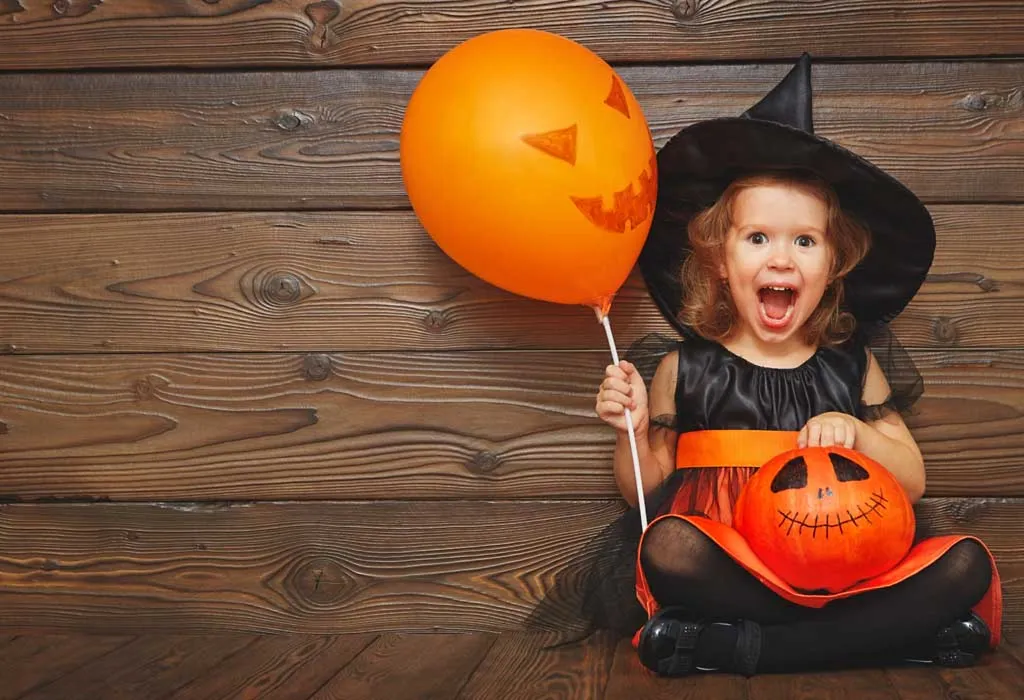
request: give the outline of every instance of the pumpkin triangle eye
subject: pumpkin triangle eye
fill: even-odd
[[[869,479],[869,474],[866,469],[844,456],[835,453],[829,452],[829,458],[832,463],[838,482],[859,481]]]
[[[798,489],[806,487],[808,479],[808,474],[807,465],[803,457],[796,457],[787,462],[779,471],[773,479],[770,488],[773,493],[777,493],[785,490]]]

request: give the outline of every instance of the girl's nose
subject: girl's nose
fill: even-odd
[[[792,265],[792,256],[788,245],[773,244],[769,252],[769,265],[774,268],[787,269]]]

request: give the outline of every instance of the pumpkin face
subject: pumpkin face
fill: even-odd
[[[403,179],[414,211],[429,234],[451,258],[483,279],[514,293],[560,303],[589,304],[612,295],[625,281],[643,245],[652,220],[657,191],[656,158],[650,132],[640,106],[624,81],[608,64],[583,46],[560,36],[535,30],[511,29],[481,35],[459,45],[435,63],[419,83],[407,106],[400,145]]]
[[[905,556],[912,544],[915,524],[913,510],[901,486],[884,467],[858,452],[840,447],[815,447],[790,451],[777,456],[760,468],[745,486],[737,502],[734,524],[756,554],[781,578],[798,590],[835,593],[889,570]]]

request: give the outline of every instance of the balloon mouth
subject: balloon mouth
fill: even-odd
[[[778,529],[786,528],[786,536],[793,534],[795,529],[797,535],[803,535],[805,530],[810,531],[811,537],[815,539],[820,530],[826,540],[832,534],[845,535],[844,528],[850,530],[866,525],[873,525],[872,516],[879,520],[884,517],[888,500],[879,488],[864,505],[857,507],[857,514],[847,509],[846,513],[835,513],[836,519],[833,523],[831,519],[833,514],[826,514],[825,523],[819,522],[820,514],[814,514],[814,518],[808,523],[811,513],[804,513],[801,520],[801,513],[794,514],[790,511],[786,512],[778,511],[780,518]],[[832,530],[838,530],[837,534]]]
[[[570,196],[571,201],[589,222],[599,228],[617,234],[630,233],[653,216],[657,184],[656,167],[656,155],[652,155],[648,164],[634,182],[612,194],[612,205],[606,209],[603,196],[589,197]]]

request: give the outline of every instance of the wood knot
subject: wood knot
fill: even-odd
[[[309,123],[313,120],[309,115],[295,110],[290,110],[279,113],[273,119],[274,126],[283,131],[292,131]]]
[[[137,398],[141,400],[147,399],[153,396],[160,390],[168,386],[170,383],[167,379],[158,375],[148,375],[136,380],[134,384],[133,390]]]
[[[958,330],[955,321],[948,317],[939,317],[934,320],[932,330],[933,336],[937,342],[943,345],[951,345],[955,344],[958,338]]]
[[[256,306],[271,310],[279,308],[289,308],[315,294],[316,290],[311,287],[305,279],[295,272],[271,268],[269,269],[254,269],[245,273],[239,283],[246,299]]]
[[[333,0],[324,0],[326,1],[313,3],[306,6],[304,12],[313,21],[313,26],[309,41],[311,48],[315,51],[326,51],[330,46],[338,41],[328,24],[337,18],[341,11],[341,5]]]
[[[50,559],[46,559],[41,563],[40,568],[45,571],[52,571],[60,569],[60,565],[57,561]]]
[[[446,315],[443,311],[431,310],[426,316],[424,320],[425,326],[432,331],[441,331],[447,324],[447,319]]]
[[[0,345],[0,354],[14,354],[17,350],[17,345],[10,343]]]
[[[496,470],[501,462],[500,457],[493,452],[484,450],[477,453],[467,464],[467,468],[470,472],[480,474],[487,474]]]
[[[698,0],[675,0],[672,5],[672,13],[677,19],[685,21],[690,20],[697,16],[699,11]]]
[[[103,0],[54,0],[51,5],[51,9],[53,14],[58,17],[78,17],[92,12]]]
[[[969,111],[983,111],[988,108],[988,103],[985,97],[980,94],[969,94],[960,101],[960,106]]]
[[[265,297],[273,303],[284,305],[294,304],[300,298],[302,286],[301,281],[296,275],[289,273],[275,273],[265,279],[263,289]]]
[[[305,356],[303,360],[303,373],[306,379],[312,381],[321,381],[326,379],[330,376],[331,370],[331,361],[329,355],[322,353],[312,353]]]
[[[337,17],[341,11],[341,5],[333,0],[326,0],[314,3],[307,5],[303,12],[317,25],[326,25]]]
[[[256,297],[263,304],[273,307],[285,307],[295,305],[308,295],[311,290],[297,274],[284,271],[273,271],[261,276],[256,287]]]
[[[313,557],[299,564],[290,578],[290,587],[298,596],[300,601],[319,606],[331,605],[355,592],[357,583],[341,564],[332,558],[324,557]]]

